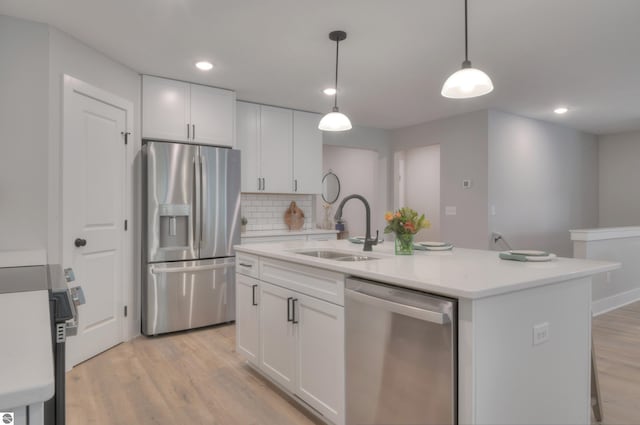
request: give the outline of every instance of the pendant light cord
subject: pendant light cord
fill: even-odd
[[[468,57],[468,19],[467,14],[468,16],[468,11],[467,0],[465,0],[465,62],[469,62]]]
[[[339,51],[339,39],[337,39],[336,42],[336,60],[335,81],[335,85],[334,87],[336,91],[334,97],[334,111],[337,111],[337,107],[338,87],[338,71]]]

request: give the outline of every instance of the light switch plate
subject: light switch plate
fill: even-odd
[[[468,179],[464,179],[466,180],[463,180],[463,188],[471,188],[472,184],[472,181]]]

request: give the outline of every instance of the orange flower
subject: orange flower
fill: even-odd
[[[400,211],[396,211],[395,216],[395,217],[400,218],[401,216],[401,215]]]
[[[389,222],[393,219],[393,214],[390,212],[386,212],[385,215],[385,220]]]
[[[415,233],[415,227],[413,223],[411,222],[407,222],[405,223],[404,223],[403,227],[406,229],[411,233]]]

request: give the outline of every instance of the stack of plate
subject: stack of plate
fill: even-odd
[[[445,242],[424,241],[422,242],[418,242],[414,243],[414,250],[435,251],[448,251],[453,249],[453,245],[451,243]]]
[[[349,237],[348,240],[353,243],[358,244],[364,244],[365,238],[364,236],[359,236],[355,237]],[[378,243],[379,244],[383,242],[384,242],[384,240],[379,238]]]
[[[550,261],[557,258],[555,254],[544,251],[530,250],[512,250],[508,251],[500,252],[499,258],[506,260],[521,261],[525,262],[528,261],[535,262],[539,262]]]

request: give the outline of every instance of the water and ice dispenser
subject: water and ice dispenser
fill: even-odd
[[[159,206],[160,226],[159,239],[160,248],[170,249],[173,248],[183,248],[189,246],[189,221],[191,218],[191,206],[188,204],[162,204]]]

